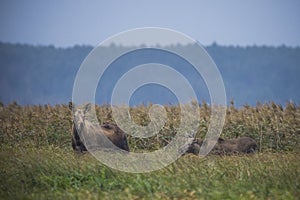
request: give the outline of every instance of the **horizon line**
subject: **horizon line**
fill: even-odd
[[[199,44],[204,47],[211,47],[215,46],[229,48],[251,48],[255,47],[274,48],[288,48],[295,49],[300,48],[300,45],[298,45],[294,46],[285,44],[277,45],[257,44],[246,45],[234,44],[220,44],[215,41],[210,44],[206,45],[202,44],[198,41],[198,45]],[[99,45],[85,44],[74,44],[70,46],[60,46],[52,44],[37,44],[22,42],[9,42],[0,40],[0,44],[13,45],[27,46],[36,47],[53,47],[57,49],[68,49],[76,47],[85,47],[94,48],[98,46]],[[112,43],[110,46],[125,47],[131,47],[135,45],[123,45]],[[165,45],[157,45],[157,47],[162,46],[176,46],[178,45],[185,46],[178,43],[177,44]],[[143,46],[143,43],[142,45],[139,46]],[[110,47],[109,46],[105,46],[108,47]]]

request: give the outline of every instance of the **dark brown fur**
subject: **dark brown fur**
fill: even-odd
[[[77,151],[75,152],[80,152],[87,151],[86,147],[85,146],[81,140],[77,130],[74,122],[73,121],[72,130],[72,146],[73,150]]]
[[[258,147],[256,141],[253,139],[249,137],[241,137],[239,138],[226,140],[222,138],[219,138],[217,142],[213,148],[211,152],[211,154],[216,154],[220,155],[227,154],[244,154],[255,153]],[[201,145],[206,145],[207,143],[206,141],[205,143],[201,140],[196,138],[191,144],[188,148],[186,152],[187,153],[199,154],[200,149]]]
[[[104,134],[113,144],[122,149],[126,151],[129,151],[129,145],[128,147],[127,137],[124,131],[121,130],[116,124],[112,123],[109,123],[107,122],[102,125],[101,126],[102,130]]]

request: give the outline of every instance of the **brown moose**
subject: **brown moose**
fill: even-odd
[[[244,154],[255,153],[258,147],[256,141],[253,139],[249,137],[241,137],[239,138],[226,140],[222,138],[219,138],[217,142],[213,148],[211,152],[211,154],[223,155],[226,154]],[[193,141],[188,147],[186,153],[192,153],[198,155],[200,150],[201,145],[206,145],[207,143],[197,138],[193,140]]]
[[[88,104],[82,109],[79,108],[75,109],[74,118],[72,128],[72,145],[73,149],[77,152],[81,152],[89,150],[96,150],[102,148],[113,149],[117,149],[119,148],[126,151],[129,151],[129,145],[128,147],[127,137],[124,131],[121,130],[116,124],[107,122],[102,124],[100,127],[92,123],[92,121],[96,121],[88,117],[88,113],[92,105]],[[69,105],[72,107],[72,104]]]

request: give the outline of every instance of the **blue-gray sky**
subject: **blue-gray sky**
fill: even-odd
[[[100,1],[92,0],[88,1],[80,0],[28,0],[24,1],[8,0],[0,0],[0,41],[5,42],[45,45],[52,45],[64,47],[77,44],[96,45],[108,37],[122,31],[133,28],[149,26],[170,28],[184,33],[194,38],[204,45],[208,45],[214,42],[224,45],[273,45],[278,46],[284,44],[288,46],[300,46],[300,0],[294,0],[218,0],[197,1],[153,0],[149,1],[137,0],[114,0]]]

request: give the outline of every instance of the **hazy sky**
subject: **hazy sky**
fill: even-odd
[[[96,45],[108,37],[128,29],[149,26],[170,28],[184,33],[194,38],[204,45],[208,45],[215,41],[219,44],[226,45],[275,45],[300,46],[300,0],[209,0],[205,1],[197,0],[182,1],[168,0],[153,0],[149,1],[137,0],[113,0],[101,1],[91,0],[87,1],[81,0],[18,0],[0,0],[0,41],[7,42],[47,45],[52,44],[56,46],[71,46],[78,44]]]

